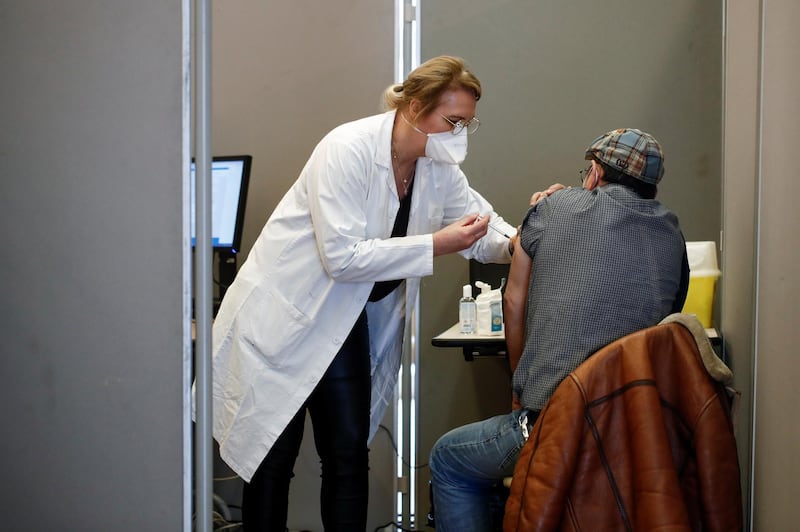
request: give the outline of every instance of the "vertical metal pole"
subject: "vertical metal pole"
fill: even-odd
[[[416,473],[418,434],[419,347],[418,343],[419,325],[419,296],[413,306],[407,305],[407,312],[411,312],[411,330],[405,332],[405,340],[398,383],[396,392],[398,396],[396,402],[399,412],[395,412],[395,429],[398,436],[398,456],[396,473],[398,493],[396,500],[396,514],[399,522],[407,527],[417,528],[416,516],[417,480]],[[421,0],[395,0],[395,82],[402,83],[409,73],[420,64],[420,20]]]
[[[760,356],[760,332],[759,323],[762,310],[760,303],[761,258],[762,232],[762,212],[761,193],[763,188],[764,170],[764,107],[765,77],[764,70],[767,29],[766,24],[766,0],[762,0],[759,4],[759,29],[758,33],[759,47],[758,71],[757,136],[756,161],[756,174],[755,217],[756,223],[754,239],[755,254],[754,275],[755,284],[754,289],[753,335],[752,342],[753,355],[751,389],[752,397],[751,424],[749,437],[751,444],[749,459],[749,496],[745,506],[749,516],[749,530],[754,530],[755,521],[755,502],[756,456],[758,408],[757,400],[758,396],[758,379]]]
[[[196,325],[195,360],[196,399],[195,466],[195,510],[197,531],[212,532],[213,469],[212,454],[211,357],[212,284],[211,205],[211,19],[210,0],[197,0],[195,14],[195,115],[196,183],[195,308]]]
[[[190,195],[191,185],[190,161],[192,150],[192,82],[191,78],[192,66],[192,49],[193,5],[192,0],[182,0],[182,73],[182,145],[183,207],[182,211],[183,241],[182,269],[183,275],[182,288],[183,304],[183,348],[182,353],[183,375],[183,436],[182,440],[183,458],[183,532],[193,531],[194,480],[193,467],[194,460],[192,411],[193,356],[194,325],[192,319],[193,283],[192,279],[193,261],[193,251],[190,246],[191,224],[190,215],[195,199]]]

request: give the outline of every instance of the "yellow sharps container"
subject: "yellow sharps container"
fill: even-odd
[[[690,279],[687,296],[682,312],[686,313],[695,314],[704,327],[711,328],[716,284],[721,274],[717,266],[716,247],[715,242],[710,241],[686,242],[688,260],[690,269]]]

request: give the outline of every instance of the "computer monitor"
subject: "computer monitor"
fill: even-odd
[[[212,242],[215,251],[226,251],[233,255],[240,249],[252,158],[249,154],[236,156],[218,156],[212,158],[211,192],[212,216],[211,222]],[[194,202],[191,202],[191,244],[195,247],[196,237]],[[195,198],[195,182],[196,170],[194,160],[191,164],[191,195]]]

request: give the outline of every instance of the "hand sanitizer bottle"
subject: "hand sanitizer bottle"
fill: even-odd
[[[459,310],[459,314],[460,332],[463,334],[474,334],[476,329],[476,322],[477,310],[476,303],[472,296],[472,286],[469,284],[465,284],[462,289],[462,298],[460,299]]]

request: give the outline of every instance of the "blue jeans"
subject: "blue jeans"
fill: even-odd
[[[453,429],[440,438],[432,448],[429,461],[432,478],[432,487],[435,516],[435,527],[437,532],[482,532],[492,530],[492,521],[490,506],[490,495],[494,487],[505,477],[512,475],[519,453],[525,442],[520,423],[520,416],[529,412],[523,409]],[[537,413],[531,412],[528,416],[528,421],[531,425]]]

